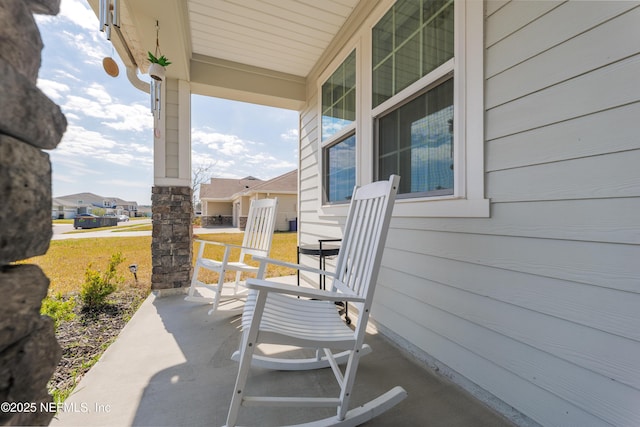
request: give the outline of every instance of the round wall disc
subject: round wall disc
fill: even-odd
[[[117,77],[119,74],[119,68],[116,62],[110,57],[105,57],[103,60],[103,67],[107,74],[113,77]]]

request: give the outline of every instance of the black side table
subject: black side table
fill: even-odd
[[[298,246],[298,252],[297,261],[300,262],[300,255],[319,256],[319,269],[324,271],[326,264],[326,257],[338,255],[340,249],[340,245],[327,245],[326,242],[339,242],[343,239],[319,239],[318,244],[304,245]],[[325,291],[326,277],[320,274],[319,281],[319,288]],[[298,286],[299,284],[299,270],[298,272]]]
[[[325,270],[326,264],[326,257],[338,255],[340,249],[340,245],[325,244],[328,242],[339,242],[343,239],[319,239],[318,244],[304,245],[298,246],[297,262],[300,263],[300,255],[318,256],[319,260],[319,270]],[[347,324],[351,324],[351,320],[348,316],[348,307],[346,303],[336,302],[336,305],[342,306],[341,313],[345,313],[345,321]],[[319,275],[319,289],[326,290],[326,277],[322,275]],[[300,273],[298,269],[297,275],[298,287],[300,284]]]

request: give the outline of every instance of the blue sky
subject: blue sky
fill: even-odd
[[[89,191],[106,197],[116,197],[146,205],[150,204],[151,188],[153,184],[153,120],[149,108],[149,95],[134,88],[127,79],[124,66],[103,33],[98,31],[98,19],[84,0],[62,0],[60,13],[57,17],[36,16],[44,45],[38,87],[60,106],[67,117],[68,128],[61,142],[55,150],[49,151],[53,172],[53,197]],[[194,95],[192,99],[192,167],[214,164],[212,176],[222,178],[240,178],[251,175],[261,179],[269,179],[297,168],[298,112]],[[102,62],[104,57],[114,57],[120,68],[120,75],[114,79],[103,71]],[[140,75],[141,80],[150,81],[148,75]]]

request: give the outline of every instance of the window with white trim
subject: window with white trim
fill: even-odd
[[[372,28],[372,100],[375,146],[375,179],[387,179],[390,174],[398,174],[402,177],[399,190],[400,197],[425,197],[453,195],[456,163],[454,149],[454,31],[455,17],[453,0],[398,0]]]
[[[329,204],[348,203],[356,181],[356,137],[355,133],[356,109],[356,57],[354,49],[322,85],[322,101],[321,134],[323,163],[323,202]]]
[[[322,195],[319,209],[322,216],[344,215],[347,207],[343,199],[345,191],[337,184],[345,182],[362,183],[387,179],[390,173],[401,175],[401,186],[394,212],[397,217],[489,217],[489,200],[485,198],[484,175],[484,5],[479,0],[381,0],[347,44],[355,47],[352,52],[347,46],[318,80],[319,166],[318,174]],[[356,85],[346,84],[345,75],[352,75],[355,65]],[[345,66],[348,51],[353,55],[354,65]],[[354,97],[348,100],[343,95],[348,93]]]

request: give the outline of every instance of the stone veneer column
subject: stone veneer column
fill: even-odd
[[[188,82],[168,77],[162,82],[162,107],[159,114],[154,115],[154,186],[152,190],[152,217],[153,221],[152,242],[152,289],[160,295],[182,292],[190,284],[192,245],[192,223],[191,150],[190,87]]]
[[[32,13],[56,15],[59,10],[59,0],[1,0],[0,5],[0,192],[2,199],[0,206],[0,394],[0,403],[9,404],[0,411],[0,425],[47,425],[55,413],[41,410],[41,403],[51,402],[46,386],[62,353],[55,337],[52,319],[40,315],[41,300],[47,295],[49,280],[39,267],[27,264],[15,265],[14,262],[46,253],[52,233],[51,222],[51,167],[49,156],[41,150],[56,148],[66,128],[66,120],[59,107],[45,96],[36,86],[42,42]],[[12,407],[11,403],[23,405]]]
[[[192,191],[191,187],[171,186],[155,186],[152,190],[152,221],[153,225],[152,238],[152,289],[164,293],[170,293],[173,289],[177,292],[189,284],[192,268],[192,243],[191,239],[192,231]]]

